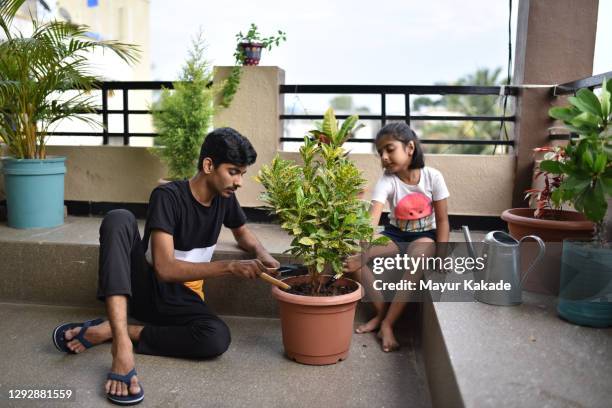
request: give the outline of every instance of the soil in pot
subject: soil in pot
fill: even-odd
[[[314,285],[309,282],[305,282],[294,285],[288,290],[285,292],[297,295],[308,296],[316,296],[320,297],[333,296],[338,296],[348,294],[356,290],[358,286],[345,281],[337,281],[333,278],[319,285]]]

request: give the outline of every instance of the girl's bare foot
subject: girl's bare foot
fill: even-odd
[[[383,317],[377,316],[374,317],[367,322],[357,327],[355,331],[356,333],[361,334],[370,332],[374,331],[378,329],[381,323]]]
[[[384,352],[390,352],[399,349],[399,344],[396,339],[394,335],[392,326],[387,324],[383,323],[380,325],[380,329],[377,335],[382,341],[382,348]]]
[[[89,341],[93,346],[104,342],[112,338],[112,334],[109,322],[106,321],[96,326],[90,326],[84,336],[85,340]],[[67,341],[66,346],[75,353],[80,353],[86,350],[86,348],[78,339],[74,339],[82,329],[82,327],[76,327],[66,331],[64,336]]]

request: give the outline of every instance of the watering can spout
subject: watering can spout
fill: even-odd
[[[468,252],[470,257],[475,258],[477,257],[473,244],[468,226],[464,225],[462,228],[467,245]]]

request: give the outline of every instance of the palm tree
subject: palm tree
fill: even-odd
[[[462,121],[457,124],[440,123],[434,124],[427,124],[420,130],[424,138],[453,138],[457,136],[461,139],[496,140],[500,138],[500,133],[506,134],[506,123],[502,129],[499,123],[484,121]],[[500,116],[504,113],[498,103],[498,96],[488,95],[448,95],[437,101],[432,101],[427,98],[418,98],[414,101],[420,106],[440,106],[451,112],[458,112],[467,116]],[[506,83],[506,79],[500,79],[502,68],[490,69],[482,68],[455,81],[452,85],[463,86],[497,86]],[[458,153],[471,154],[486,154],[495,153],[498,147],[489,145],[466,145],[462,146],[453,146]],[[449,148],[438,145],[428,146],[428,153],[440,153],[447,152]]]
[[[17,12],[26,0],[0,0],[0,28],[4,39],[0,40],[0,138],[8,147],[10,154],[17,158],[42,159],[46,157],[45,147],[49,126],[64,118],[76,118],[88,122],[99,123],[95,120],[79,114],[96,112],[90,91],[97,88],[96,82],[100,79],[92,74],[87,54],[99,49],[112,51],[128,64],[138,61],[138,50],[136,46],[115,41],[102,41],[94,40],[87,35],[90,30],[88,26],[59,21],[43,23],[32,20],[32,34],[26,37],[18,30],[11,30],[11,24]],[[77,90],[71,97],[59,98],[57,93],[69,90]]]

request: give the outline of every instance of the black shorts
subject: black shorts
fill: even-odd
[[[436,230],[434,229],[426,231],[418,232],[407,231],[403,231],[396,227],[392,225],[387,225],[384,230],[381,234],[389,238],[396,243],[409,243],[414,241],[417,239],[425,237],[432,239],[434,242],[436,239]]]

